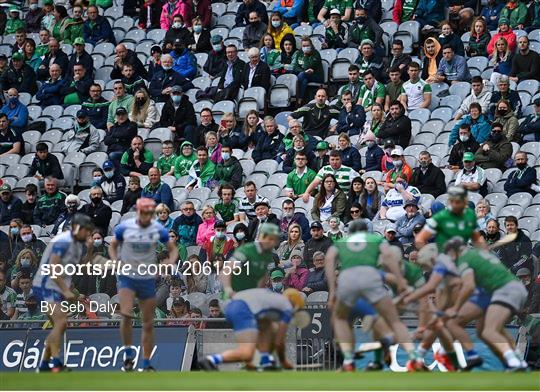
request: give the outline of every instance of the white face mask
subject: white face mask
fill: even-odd
[[[375,141],[367,141],[366,144],[368,148],[372,148],[375,144]]]
[[[31,241],[33,237],[33,235],[31,234],[24,234],[26,235],[21,235],[21,237],[22,241],[26,243]]]
[[[303,54],[304,53],[306,54],[311,52],[311,47],[302,47]]]
[[[294,215],[294,212],[286,212],[288,213],[283,213],[283,217],[287,219],[291,219]]]
[[[393,165],[397,167],[402,166],[403,162],[400,160],[392,160]]]
[[[98,247],[102,245],[103,241],[104,240],[98,239],[96,240],[94,240],[93,243],[94,247]]]
[[[182,27],[182,23],[176,22],[175,23],[174,22],[172,26],[174,29],[178,29]]]
[[[222,45],[220,44],[214,44],[216,45],[212,45],[214,51],[218,52],[222,50]]]
[[[235,234],[235,238],[239,241],[241,241],[245,239],[246,238],[246,234],[243,232],[238,232]]]
[[[30,4],[29,7],[30,10],[36,10],[38,8],[38,4],[36,3],[34,4]]]
[[[222,156],[223,160],[225,160],[226,161],[230,159],[231,155],[230,153],[226,152],[222,152]]]
[[[461,142],[467,142],[469,140],[469,136],[467,135],[460,135],[459,138]]]

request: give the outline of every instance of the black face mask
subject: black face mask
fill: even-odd
[[[504,115],[508,113],[508,110],[504,109],[505,110],[497,110],[498,114],[500,115]]]
[[[367,17],[363,16],[359,16],[361,17],[357,17],[356,20],[359,24],[363,24],[367,21]]]
[[[496,143],[497,143],[501,141],[503,137],[502,133],[498,132],[491,132],[489,139]]]
[[[92,197],[91,200],[92,203],[96,205],[100,204],[102,201],[102,197]]]
[[[141,106],[142,105],[146,103],[146,99],[144,98],[137,98],[137,104],[138,102]]]
[[[182,53],[184,49],[180,47],[175,47],[174,50],[175,54],[179,55],[180,54]]]

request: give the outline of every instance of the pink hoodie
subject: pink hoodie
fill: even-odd
[[[191,18],[192,20],[191,9],[189,3],[182,0],[176,0],[176,3],[173,4],[169,2],[165,3],[163,7],[160,19],[160,23],[161,29],[165,30],[169,30],[172,24],[172,19],[175,15],[179,14],[183,16],[185,26],[190,28],[191,24]],[[170,8],[174,6],[171,13]]]
[[[204,222],[199,225],[197,233],[196,242],[197,245],[202,247],[205,243],[208,240],[215,235],[214,225],[217,218],[212,218],[202,221]]]

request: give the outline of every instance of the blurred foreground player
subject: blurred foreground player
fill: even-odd
[[[46,273],[44,269],[46,265],[52,266],[58,264],[64,266],[71,264],[79,264],[83,255],[85,244],[92,232],[93,226],[90,217],[80,214],[75,214],[71,223],[71,230],[63,232],[54,237],[48,245],[42,257],[41,262],[33,282],[33,293],[41,302],[41,308],[47,301],[47,314],[53,325],[52,329],[46,339],[43,357],[38,372],[59,372],[65,369],[60,358],[60,351],[63,335],[67,327],[67,314],[62,309],[61,303],[76,300],[75,294],[70,289],[72,277],[67,275],[56,276],[50,273]]]
[[[121,260],[124,266],[131,265],[130,272],[126,275],[119,275],[117,284],[120,302],[121,324],[121,335],[124,348],[124,362],[123,371],[133,371],[135,364],[135,351],[132,347],[132,313],[135,296],[139,301],[139,307],[142,313],[142,323],[143,371],[156,371],[150,364],[150,359],[154,345],[153,326],[156,303],[155,294],[156,277],[147,273],[147,267],[156,263],[156,249],[159,242],[167,244],[168,258],[164,263],[175,265],[178,259],[178,253],[176,245],[170,240],[168,230],[154,220],[156,206],[153,199],[141,198],[136,202],[137,217],[126,220],[116,227],[114,236],[109,249],[109,254],[112,260]]]

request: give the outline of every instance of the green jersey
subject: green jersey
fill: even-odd
[[[238,207],[238,203],[234,200],[230,203],[225,205],[221,199],[214,207],[215,211],[219,213],[221,217],[221,219],[225,222],[229,222],[233,220],[235,215],[235,214],[239,212]]]
[[[384,238],[376,234],[366,233],[356,233],[352,235],[338,240],[333,245],[337,250],[340,263],[340,269],[344,270],[348,268],[359,266],[369,266],[377,268],[379,264],[380,246],[385,242]]]
[[[372,106],[376,101],[376,99],[380,98],[384,101],[386,93],[384,84],[380,83],[376,81],[373,87],[369,88],[364,84],[361,88],[359,94],[359,100],[361,100],[361,105],[365,108]]]
[[[481,288],[490,293],[491,293],[512,281],[519,279],[509,271],[500,261],[495,255],[484,250],[472,249],[462,254],[456,261],[456,265],[458,270],[462,276],[470,271],[474,272],[475,282],[476,286]]]
[[[173,153],[169,156],[161,155],[158,160],[157,163],[156,167],[160,170],[161,175],[164,175],[168,173],[175,164],[177,157],[177,155]]]
[[[457,215],[447,209],[440,211],[427,221],[427,229],[436,235],[436,244],[441,251],[446,241],[455,236],[462,238],[464,242],[468,242],[471,238],[473,233],[477,227],[477,220],[475,212],[469,208],[465,208],[463,215]]]
[[[422,270],[419,266],[407,261],[403,261],[402,266],[402,272],[405,279],[409,285],[416,289],[422,286],[426,283]]]
[[[297,170],[293,170],[287,175],[286,186],[292,189],[295,195],[300,195],[304,193],[307,189],[309,185],[315,178],[317,174],[315,171],[308,167],[306,167],[304,171],[301,175],[298,175]]]
[[[272,251],[263,251],[258,242],[251,242],[243,245],[236,250],[233,255],[232,260],[236,260],[241,262],[241,265],[236,264],[236,267],[240,266],[240,272],[238,275],[232,274],[231,279],[232,288],[235,292],[260,287],[260,282],[266,275],[268,265],[275,264],[274,255]]]

